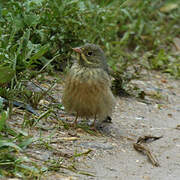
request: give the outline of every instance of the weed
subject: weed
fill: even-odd
[[[46,95],[50,96],[50,92],[54,86],[56,82],[46,91],[36,92],[27,89],[26,83],[33,78],[43,81],[46,77],[42,73],[47,72],[51,73],[56,70],[60,71],[64,71],[67,65],[71,64],[72,47],[78,46],[88,42],[99,44],[105,52],[108,58],[108,63],[112,69],[114,74],[113,89],[117,94],[132,94],[132,90],[128,86],[129,82],[135,78],[139,78],[141,73],[141,69],[156,70],[171,74],[176,78],[180,78],[180,70],[179,55],[177,50],[173,51],[174,43],[174,38],[179,39],[180,29],[180,4],[178,0],[170,1],[169,0],[163,1],[139,0],[135,1],[129,0],[99,0],[95,1],[81,0],[77,1],[71,0],[64,1],[60,0],[55,0],[51,1],[45,0],[24,0],[18,1],[14,0],[4,1],[0,1],[0,97],[6,98],[6,105],[0,98],[0,168],[0,176],[24,178],[28,177],[34,179],[47,170],[57,169],[61,166],[61,160],[56,161],[52,166],[43,171],[24,156],[20,157],[23,152],[33,141],[33,137],[29,137],[18,132],[8,126],[8,122],[13,112],[13,102],[18,101],[26,105],[30,105],[35,108],[38,106],[40,100]],[[24,121],[22,125],[25,128],[37,125],[42,119],[50,116],[53,109],[48,108],[44,113],[37,117],[30,117],[29,114],[24,115]],[[41,140],[41,145],[46,149],[51,149],[49,142]],[[62,121],[60,125],[66,129],[70,129],[69,125]],[[87,132],[96,135],[91,130],[86,127],[81,127]],[[143,92],[138,89],[138,96],[144,97]],[[161,98],[161,94],[155,94],[153,98]],[[59,110],[63,109],[59,104]],[[71,166],[69,169],[75,170]]]

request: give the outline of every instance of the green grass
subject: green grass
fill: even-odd
[[[4,0],[0,2],[0,96],[10,100],[7,110],[0,98],[0,130],[1,134],[0,139],[0,176],[39,178],[38,173],[43,171],[37,168],[32,162],[28,161],[26,157],[21,157],[25,149],[32,143],[31,138],[27,135],[17,132],[13,129],[8,127],[8,118],[11,118],[12,110],[12,105],[11,101],[18,100],[30,104],[36,108],[39,102],[45,94],[41,93],[33,93],[26,89],[25,83],[34,77],[43,78],[42,72],[47,72],[53,74],[54,70],[63,71],[67,65],[71,64],[72,47],[78,46],[88,42],[99,44],[104,50],[108,58],[108,62],[114,72],[115,81],[114,85],[124,93],[126,93],[126,87],[130,80],[135,78],[139,78],[141,69],[155,70],[170,74],[175,78],[180,78],[180,55],[177,50],[173,51],[174,43],[174,38],[180,38],[180,4],[178,0],[153,0],[139,0],[135,1],[131,0],[105,0],[90,1],[88,0],[69,0],[65,1],[59,0],[23,0],[19,1],[15,0],[6,1]],[[24,126],[31,128],[33,124],[32,120],[36,122],[33,127],[47,115],[42,113],[42,117],[29,118],[29,114],[24,116]],[[133,70],[129,71],[130,66]]]
[[[41,170],[34,164],[30,160],[26,155],[22,153],[33,141],[33,137],[29,137],[27,133],[21,130],[18,131],[11,128],[7,125],[6,121],[8,118],[8,112],[3,111],[0,115],[0,133],[1,131],[0,140],[0,178],[3,177],[17,177],[21,178],[30,177],[39,177],[40,175]]]

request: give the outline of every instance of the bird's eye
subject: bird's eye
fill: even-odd
[[[87,56],[91,56],[93,54],[90,50],[87,54]]]

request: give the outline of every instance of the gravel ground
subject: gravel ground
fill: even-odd
[[[77,179],[115,180],[113,179],[124,180],[178,180],[180,176],[180,127],[177,126],[180,125],[180,82],[165,77],[159,74],[150,74],[142,80],[135,81],[134,83],[141,87],[149,96],[146,98],[152,103],[144,103],[132,98],[117,98],[117,105],[113,117],[113,123],[109,125],[105,125],[103,129],[107,135],[100,140],[101,138],[95,140],[87,145],[96,152],[90,158],[85,161],[86,166],[83,164],[81,168],[95,175],[94,177],[80,176]],[[147,144],[151,152],[155,155],[159,162],[160,166],[156,167],[151,164],[146,155],[136,151],[133,147],[133,143],[135,143],[140,136],[148,136],[146,135],[157,136],[163,136],[162,138]],[[160,100],[155,99],[151,101],[149,97],[152,97],[157,91],[160,92],[161,96]]]

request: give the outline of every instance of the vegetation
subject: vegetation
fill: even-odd
[[[23,152],[35,140],[22,130],[16,130],[8,126],[7,120],[11,118],[12,112],[12,101],[18,100],[36,107],[42,98],[42,94],[38,93],[34,94],[30,91],[26,91],[25,83],[36,77],[43,72],[52,73],[57,70],[62,72],[71,61],[72,48],[88,42],[99,44],[105,51],[108,58],[108,62],[114,72],[115,82],[121,90],[125,90],[126,85],[131,79],[139,77],[141,69],[156,70],[171,74],[175,78],[180,78],[180,55],[178,49],[180,45],[175,44],[175,39],[180,39],[180,4],[178,0],[171,1],[155,0],[139,0],[135,1],[129,0],[121,0],[117,1],[113,0],[99,0],[95,1],[81,0],[54,0],[50,1],[46,0],[12,0],[6,1],[4,0],[0,2],[0,96],[9,100],[4,109],[4,100],[0,98],[0,176],[19,177],[39,177],[45,170],[39,169],[37,165],[29,160]],[[24,123],[27,125],[27,117],[25,117]],[[48,111],[46,115],[52,113]],[[32,125],[34,122],[28,122]]]

